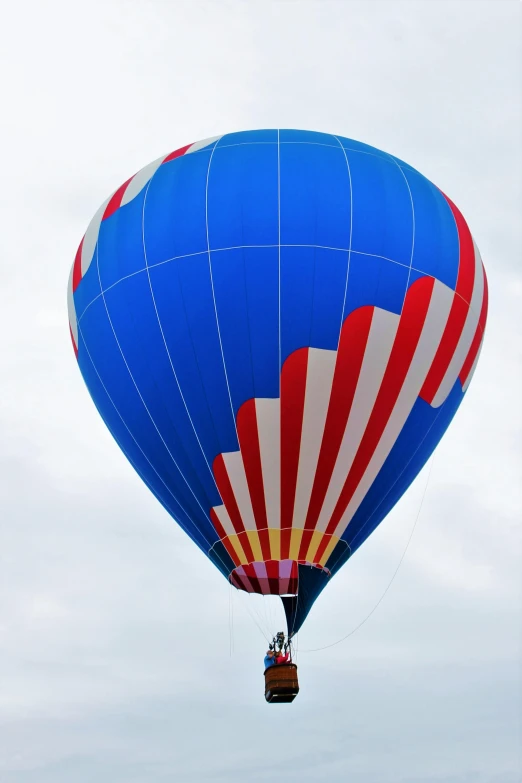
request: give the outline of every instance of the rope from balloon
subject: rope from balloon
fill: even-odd
[[[397,566],[389,582],[380,598],[366,617],[347,634],[340,639],[332,643],[319,648],[307,649],[301,649],[300,652],[306,653],[322,651],[337,645],[341,643],[356,633],[370,618],[381,604],[392,585],[405,557],[412,539],[419,519],[426,495],[435,458],[433,455],[430,465],[419,508],[411,531],[404,550]]]
[[[260,623],[255,617],[249,606],[246,596],[241,590],[237,590],[237,593],[241,596],[240,601],[250,616],[251,619],[254,623],[267,643],[269,643],[269,637],[265,629],[264,631]],[[245,596],[245,598],[242,597]]]

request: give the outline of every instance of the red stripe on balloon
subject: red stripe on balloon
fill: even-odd
[[[77,250],[73,266],[72,285],[72,289],[74,293],[82,279],[81,262],[81,258],[84,238],[83,237]]]
[[[258,534],[263,557],[265,561],[271,556],[271,551],[269,533],[267,528],[260,530],[258,530]]]
[[[250,399],[241,406],[237,415],[237,429],[239,444],[256,524],[259,534],[263,557],[264,561],[270,558],[270,547],[268,538],[266,509],[261,460],[255,399]],[[264,531],[265,535],[262,536],[260,531]]]
[[[210,516],[212,523],[221,542],[230,556],[235,566],[239,566],[240,562],[238,556],[231,544],[227,534],[218,517],[214,509],[210,509]]]
[[[488,286],[485,271],[483,268],[484,282],[484,289],[482,305],[476,330],[468,353],[461,370],[459,376],[462,385],[464,385],[472,368],[479,350],[486,324],[488,308]]]
[[[435,281],[433,278],[423,277],[413,283],[407,294],[394,343],[377,397],[357,453],[325,533],[333,533],[363,476],[381,437],[395,405],[410,367],[426,318]]]
[[[456,349],[462,333],[468,313],[475,280],[475,255],[472,237],[466,222],[458,209],[449,198],[445,196],[454,216],[457,227],[459,242],[459,269],[455,293],[448,320],[437,351],[420,393],[420,397],[431,404],[439,387],[443,380]]]
[[[122,200],[126,189],[128,185],[133,177],[131,177],[123,184],[118,188],[109,201],[106,207],[103,215],[102,220],[104,220],[111,216],[121,205]]]
[[[321,542],[320,546],[319,546],[315,555],[314,560],[318,563],[320,562],[326,549],[330,543],[332,536],[329,534],[325,534]]]
[[[308,551],[313,535],[314,529],[304,529],[302,534],[301,539],[299,546],[298,556],[298,560],[304,560]]]
[[[292,528],[289,526],[281,530],[280,545],[280,554],[282,559],[288,559],[289,555],[291,539]]]
[[[365,306],[351,313],[345,321],[342,328],[335,368],[329,405],[322,442],[305,525],[305,530],[313,530],[317,522],[335,465],[351,409],[367,344],[374,310],[373,306]],[[304,551],[304,536],[301,551],[302,556],[306,555],[307,547]]]
[[[213,471],[217,487],[224,504],[227,510],[235,531],[239,536],[244,530],[244,526],[226,468],[223,457],[220,453],[215,459],[213,463]],[[245,537],[240,539],[247,558],[250,563],[255,559],[247,537],[245,533]]]
[[[279,595],[279,562],[275,560],[270,560],[266,562],[267,577],[268,578],[270,589],[271,594]]]
[[[211,508],[210,513],[210,517],[213,525],[220,540],[223,541],[227,536],[226,532],[220,521],[214,508]]]
[[[245,572],[247,575],[252,587],[252,592],[260,594],[266,594],[262,587],[253,567],[254,566],[249,565],[244,567]]]
[[[283,364],[281,375],[281,528],[291,528],[295,498],[299,460],[305,397],[308,356],[308,348],[301,348],[290,355]],[[290,531],[282,530],[281,545],[281,559],[289,558]]]
[[[267,561],[265,565],[266,565],[267,575],[269,579],[279,579],[279,561],[271,559]]]
[[[185,153],[192,145],[192,143],[179,148],[171,153],[163,160],[162,164],[166,163],[185,154]]]
[[[459,240],[459,269],[456,287],[456,292],[469,303],[471,300],[475,279],[475,255],[473,241],[469,228],[463,216],[457,207],[448,197],[443,194],[451,209],[456,223]]]

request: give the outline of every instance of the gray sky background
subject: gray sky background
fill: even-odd
[[[231,779],[260,783],[279,775],[288,783],[307,780],[358,783],[518,783],[522,779],[521,724],[521,391],[522,302],[521,221],[521,5],[517,2],[266,2],[153,2],[53,2],[4,3],[0,19],[2,173],[0,255],[2,288],[0,318],[0,776],[1,783],[222,783]],[[231,593],[224,579],[174,524],[131,469],[97,415],[75,363],[67,327],[66,283],[77,245],[93,213],[110,192],[146,163],[184,144],[229,131],[260,127],[308,128],[341,134],[381,147],[421,170],[456,202],[468,220],[487,267],[491,299],[486,343],[466,400],[436,454],[418,525],[402,567],[380,608],[352,638],[323,652],[305,652],[342,638],[372,610],[396,568],[418,512],[427,477],[426,470],[365,546],[319,598],[299,639],[300,695],[291,707],[264,704],[262,666],[265,642],[256,624],[276,632],[283,621],[277,604]]]

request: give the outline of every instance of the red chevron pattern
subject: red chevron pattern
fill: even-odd
[[[284,577],[275,573],[275,563],[307,563],[322,569],[378,474],[419,396],[435,408],[443,404],[458,378],[465,390],[475,368],[487,317],[487,285],[481,258],[459,210],[449,202],[456,220],[460,243],[459,272],[455,291],[430,276],[419,277],[409,287],[400,316],[369,305],[352,312],[344,321],[337,352],[305,347],[290,355],[281,369],[281,399],[250,399],[240,408],[237,418],[240,451],[220,455],[214,462],[214,476],[224,504],[212,510],[222,540],[237,567],[230,579],[239,588],[268,594],[287,589],[287,565]]]

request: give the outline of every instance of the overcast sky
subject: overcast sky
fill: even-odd
[[[0,251],[1,277],[0,348],[0,783],[223,783],[232,779],[262,783],[280,775],[287,783],[307,780],[358,783],[518,783],[522,779],[521,536],[522,263],[521,258],[521,5],[517,2],[350,2],[184,1],[20,2],[2,5],[0,31],[2,177]],[[484,350],[466,399],[436,453],[415,533],[400,571],[378,610],[353,637],[322,652],[305,652],[340,640],[370,613],[395,571],[418,513],[427,478],[426,468],[394,511],[319,598],[299,638],[300,695],[291,706],[271,707],[263,701],[263,632],[277,631],[283,620],[277,604],[232,593],[221,575],[182,533],[134,473],[99,418],[76,365],[68,333],[65,286],[77,245],[93,213],[110,193],[145,163],[192,141],[236,130],[265,127],[305,128],[340,134],[380,147],[421,170],[456,202],[468,221],[484,259],[490,284],[490,311]]]

